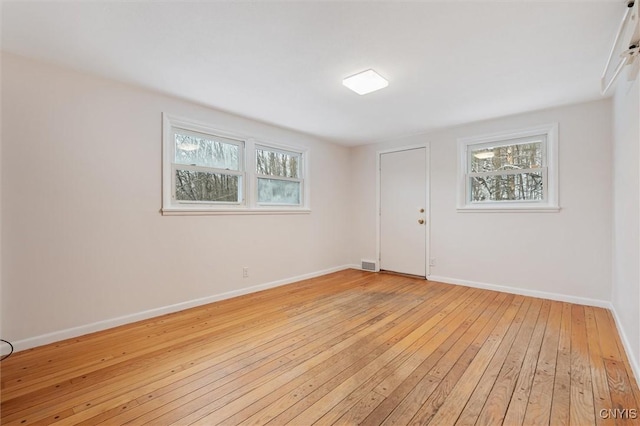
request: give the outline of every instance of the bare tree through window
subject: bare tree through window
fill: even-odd
[[[469,156],[470,168],[471,201],[475,202],[490,201],[535,201],[544,199],[543,158],[543,141],[538,141],[490,147],[480,147],[472,149]]]
[[[175,196],[177,200],[183,201],[206,202],[231,202],[235,203],[240,201],[241,177],[236,173],[225,173],[225,171],[240,171],[240,144],[219,140],[190,134],[184,133],[175,133]]]
[[[258,202],[264,204],[274,204],[297,205],[301,204],[301,198],[302,182],[300,178],[301,154],[292,152],[281,151],[273,149],[257,147],[256,152],[256,172],[258,175],[257,184]]]

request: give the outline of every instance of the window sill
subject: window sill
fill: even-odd
[[[263,215],[286,214],[311,214],[311,209],[305,208],[291,208],[287,209],[283,208],[254,208],[250,209],[246,208],[238,209],[229,208],[225,209],[199,208],[170,207],[166,208],[162,208],[160,211],[163,216],[182,216],[205,215]]]
[[[559,212],[561,209],[557,206],[508,206],[472,206],[458,207],[456,210],[461,213],[534,213],[550,213]]]

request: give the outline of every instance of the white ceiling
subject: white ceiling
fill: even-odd
[[[55,63],[167,93],[213,107],[349,145],[363,144],[463,123],[553,106],[599,98],[599,77],[625,6],[618,0],[595,1],[351,2],[66,2],[2,2],[2,50]],[[343,78],[371,67],[389,80],[389,87],[365,96],[355,94],[340,84]]]

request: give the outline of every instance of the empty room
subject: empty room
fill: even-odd
[[[541,425],[640,425],[640,6],[636,0],[552,1],[15,1],[0,3],[0,226],[0,422],[4,425]]]

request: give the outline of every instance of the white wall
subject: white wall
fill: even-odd
[[[149,310],[344,266],[349,259],[348,220],[349,214],[348,149],[298,133],[244,119],[148,91],[10,55],[3,55],[2,86],[2,229],[2,308],[3,338],[21,343],[25,347],[88,331],[87,327],[75,330],[68,329],[107,320],[98,328],[114,324],[108,320]],[[309,146],[311,163],[311,215],[161,216],[161,115],[165,112],[289,145]],[[250,278],[242,279],[241,267],[250,267]]]
[[[605,304],[612,299],[637,357],[640,353],[638,333],[638,198],[640,187],[638,176],[638,86],[630,96],[615,96],[616,128],[615,177],[612,171],[612,100],[604,100],[492,120],[372,145],[348,149],[309,136],[230,115],[181,100],[76,72],[6,54],[2,55],[2,174],[1,179],[2,279],[2,337],[29,346],[88,331],[86,325],[99,323],[94,329],[112,325],[111,320],[151,310],[330,270],[376,257],[376,150],[427,143],[431,146],[431,256],[437,259],[431,275],[454,282],[504,286],[513,291],[564,297],[571,300]],[[166,112],[291,145],[308,146],[311,154],[312,211],[311,215],[161,216],[161,112]],[[456,138],[522,128],[552,122],[560,123],[560,213],[456,213]],[[241,267],[250,267],[250,278],[242,279]],[[615,218],[611,190],[615,179]]]
[[[2,248],[3,244],[1,243],[2,239],[2,228],[3,224],[2,217],[2,198],[0,193],[0,307],[2,307],[2,296],[3,292],[2,279],[3,278],[2,267],[3,258],[2,253],[3,253]],[[0,165],[2,164],[2,136],[1,138],[2,130],[2,102],[0,102]],[[3,329],[3,325],[2,316],[0,313],[0,338],[4,336]],[[0,82],[2,77],[2,55],[0,55]],[[2,169],[0,166],[0,189],[1,191],[2,185]],[[0,346],[0,354],[5,354],[5,348]],[[0,84],[0,99],[2,94],[2,88]],[[1,8],[0,6],[0,20],[1,18]]]
[[[599,101],[530,113],[466,125],[429,134],[413,136],[369,146],[359,147],[352,152],[352,177],[360,189],[356,192],[357,222],[356,238],[352,254],[352,264],[363,258],[374,259],[376,255],[375,180],[375,159],[377,150],[430,143],[431,205],[431,257],[436,259],[436,266],[429,271],[434,278],[477,285],[503,286],[526,294],[555,295],[568,300],[606,305],[611,297],[611,100]],[[519,129],[552,122],[559,122],[559,192],[561,211],[557,213],[456,213],[457,138]]]
[[[638,375],[640,371],[637,367],[640,363],[640,202],[640,91],[639,77],[633,82],[628,82],[624,72],[618,79],[614,98],[613,117],[614,152],[613,165],[614,172],[613,179],[613,282],[612,301],[621,333],[626,340],[627,350]]]

